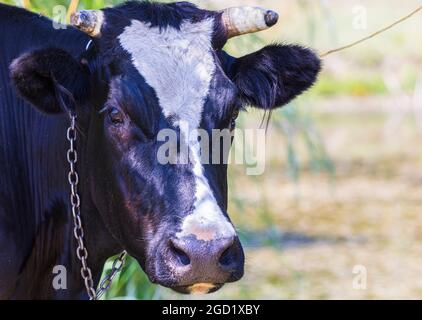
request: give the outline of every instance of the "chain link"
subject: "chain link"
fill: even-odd
[[[127,252],[123,251],[117,259],[113,262],[111,271],[110,272],[104,279],[101,283],[96,293],[97,297],[97,299],[100,299],[110,288],[113,281],[116,276],[122,269],[125,263],[126,255],[127,257]]]
[[[81,263],[81,268],[80,272],[88,295],[91,300],[98,300],[110,287],[113,280],[122,269],[127,255],[126,251],[123,251],[118,258],[114,261],[110,272],[101,283],[98,291],[95,291],[93,279],[91,270],[88,266],[87,260],[88,258],[88,252],[84,243],[84,232],[82,224],[80,209],[81,204],[80,197],[78,192],[79,176],[76,170],[76,164],[78,160],[78,155],[76,149],[76,141],[77,137],[76,126],[76,115],[72,114],[70,116],[71,124],[67,131],[67,139],[69,143],[69,148],[67,152],[67,159],[69,166],[68,180],[70,187],[70,199],[72,215],[74,224],[74,228],[73,232],[77,243],[76,254]]]

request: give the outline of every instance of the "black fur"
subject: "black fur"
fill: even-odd
[[[89,91],[89,76],[86,68],[68,53],[62,49],[54,48],[45,48],[25,54],[13,61],[10,67],[11,78],[20,95],[43,112],[48,113],[57,113],[64,111],[59,103],[57,95],[58,91],[57,84],[63,87],[71,93],[77,102],[85,100]]]
[[[70,216],[67,176],[66,152],[68,145],[66,138],[66,130],[69,124],[67,114],[61,113],[55,116],[50,116],[39,112],[18,95],[10,77],[10,66],[14,60],[33,51],[52,47],[63,50],[75,58],[83,53],[90,38],[76,29],[69,27],[65,30],[53,29],[51,20],[22,9],[0,4],[0,197],[0,300],[13,298],[22,299],[48,298],[87,299],[75,255],[75,244],[72,238],[72,226],[68,223]],[[107,249],[109,240],[100,240],[103,228],[96,229],[101,222],[95,215],[95,211],[89,210],[95,223],[91,223],[84,218],[90,250],[90,264],[96,280],[101,272],[103,263],[111,252],[117,253],[116,249]],[[47,282],[41,283],[51,276],[50,266],[52,261],[65,265],[68,271],[68,290],[53,292]],[[71,81],[69,88],[78,88],[81,80],[71,75],[76,70],[71,70],[71,74],[55,73],[60,82]],[[54,101],[54,107],[44,106],[47,112],[58,112]],[[30,96],[44,98],[37,92],[27,92]],[[37,82],[37,90],[48,89]],[[52,92],[48,90],[42,93],[51,97]],[[98,240],[103,244],[95,249]],[[21,87],[24,85],[19,81],[15,84]],[[82,145],[81,135],[77,144]],[[28,78],[35,75],[27,73]],[[40,64],[45,66],[45,62],[39,61]],[[34,100],[35,106],[40,103]]]
[[[150,23],[152,27],[158,27],[163,28],[172,27],[176,29],[180,29],[180,26],[183,21],[189,21],[193,23],[198,22],[208,17],[214,16],[215,12],[201,9],[189,2],[176,2],[167,4],[149,1],[129,1],[121,5],[117,6],[109,11],[105,10],[106,14],[111,13],[123,16],[127,19],[137,19],[137,20]]]
[[[264,48],[259,51],[232,61],[229,72],[233,80],[239,89],[242,100],[247,104],[263,109],[267,110],[282,106],[286,104],[309,88],[316,80],[321,67],[321,63],[318,57],[312,50],[295,45],[272,45]]]

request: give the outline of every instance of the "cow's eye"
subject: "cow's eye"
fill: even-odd
[[[124,117],[121,111],[116,108],[111,108],[109,112],[109,118],[111,122],[112,123],[116,125],[121,124],[124,122]]]

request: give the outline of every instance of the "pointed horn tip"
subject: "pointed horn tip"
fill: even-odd
[[[279,18],[279,14],[277,12],[270,10],[268,10],[265,14],[264,18],[267,26],[270,27],[274,26],[278,22]]]
[[[224,25],[227,32],[228,39],[241,35],[265,30],[275,25],[279,20],[279,14],[273,10],[269,10],[259,7],[242,6],[238,7],[231,7],[223,10],[222,19]]]

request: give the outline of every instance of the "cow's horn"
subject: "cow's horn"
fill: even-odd
[[[227,37],[230,38],[244,34],[252,33],[267,29],[275,25],[278,21],[279,16],[276,12],[257,7],[241,6],[243,7],[234,7],[223,10],[222,19],[224,25],[227,33]]]
[[[100,10],[82,10],[77,12],[72,15],[70,21],[73,26],[93,37],[99,36],[104,19],[104,13]]]

